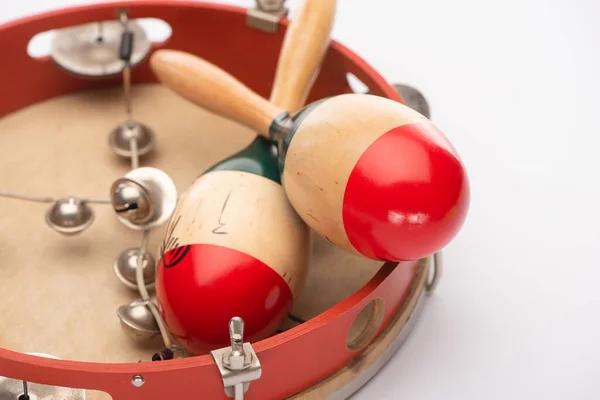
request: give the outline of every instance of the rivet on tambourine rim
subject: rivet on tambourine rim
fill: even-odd
[[[28,381],[27,386],[29,398],[32,400],[49,399],[72,400],[86,400],[85,390],[55,386],[38,384]],[[23,381],[15,379],[0,377],[0,399],[18,399],[23,393]],[[51,355],[39,353],[25,353],[34,356],[59,360],[59,358]]]
[[[58,30],[52,40],[50,53],[53,60],[62,68],[70,73],[79,76],[93,78],[111,77],[121,73],[124,65],[119,56],[119,46],[124,27],[119,20],[98,22],[65,28]],[[134,33],[134,40],[133,51],[130,62],[131,66],[134,67],[142,62],[150,52],[151,43],[142,27],[134,21],[129,21],[129,29]]]

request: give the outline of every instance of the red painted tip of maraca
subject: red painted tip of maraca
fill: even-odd
[[[344,226],[350,242],[362,254],[370,258],[399,261],[418,259],[433,254],[447,245],[457,234],[465,221],[469,205],[470,192],[467,174],[458,155],[443,133],[427,120],[394,128],[377,139],[363,154],[352,171],[344,194],[343,213]]]
[[[245,341],[254,342],[265,338],[274,333],[291,309],[293,300],[291,291],[283,278],[267,265],[251,256],[233,249],[215,245],[198,244],[178,247],[167,252],[158,265],[156,286],[157,298],[162,316],[169,330],[181,345],[194,354],[204,354],[212,350],[227,346],[230,342],[228,327],[229,320],[236,315],[245,321]]]

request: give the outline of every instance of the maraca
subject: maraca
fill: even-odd
[[[281,185],[276,150],[271,142],[258,136],[247,148],[210,168],[182,195],[168,227],[161,254],[156,284],[158,304],[166,324],[179,343],[193,353],[199,354],[227,345],[230,339],[226,329],[229,319],[237,315],[245,320],[245,334],[249,341],[257,341],[274,333],[291,309],[305,282],[311,246],[309,229],[293,210]],[[296,110],[302,107],[327,49],[335,11],[335,0],[305,0],[288,27],[279,60],[271,100],[276,104]]]
[[[283,186],[292,205],[300,216],[311,228],[334,244],[348,251],[374,259],[394,261],[418,259],[433,254],[448,244],[459,231],[466,217],[469,204],[469,184],[467,174],[456,151],[444,134],[425,117],[399,102],[371,95],[345,94],[324,99],[307,106],[291,119],[288,112],[265,100],[221,69],[195,56],[178,51],[160,50],[151,57],[151,66],[161,82],[182,96],[206,109],[251,127],[278,144]]]

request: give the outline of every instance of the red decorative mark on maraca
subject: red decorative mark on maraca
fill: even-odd
[[[161,245],[160,252],[161,259],[164,261],[162,263],[165,268],[171,268],[175,266],[183,260],[189,252],[191,246],[179,246],[179,238],[174,235],[175,229],[180,222],[181,216],[176,216],[170,223],[167,229],[167,233],[164,240]]]
[[[164,268],[171,268],[175,266],[181,262],[188,254],[192,246],[187,246],[181,246],[164,254],[162,258]]]

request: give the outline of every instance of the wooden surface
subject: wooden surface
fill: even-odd
[[[280,184],[255,174],[239,171],[214,171],[201,176],[183,195],[174,214],[174,218],[177,222],[169,232],[171,237],[176,237],[180,247],[190,244],[202,244],[217,245],[241,251],[263,262],[279,274],[288,284],[295,299],[299,297],[306,278],[310,246],[310,234],[305,225],[290,205]],[[215,228],[221,231],[228,234],[215,234]]]
[[[76,237],[65,237],[51,230],[44,224],[44,213],[49,205],[23,202],[0,198],[0,250],[4,261],[0,271],[0,291],[4,299],[0,304],[3,326],[0,336],[0,347],[22,352],[44,352],[65,359],[100,362],[131,362],[148,359],[161,345],[141,346],[129,340],[121,330],[116,314],[117,307],[136,298],[135,293],[121,284],[113,274],[112,263],[123,249],[141,244],[141,235],[128,229],[118,221],[108,205],[95,205],[96,221],[88,230]],[[110,152],[107,142],[108,132],[125,118],[120,89],[109,89],[64,96],[40,103],[0,119],[0,173],[3,177],[1,189],[36,195],[107,197],[112,181],[129,171],[128,163]],[[185,188],[208,166],[248,144],[254,138],[254,132],[201,110],[159,85],[142,85],[133,89],[135,117],[155,129],[157,136],[157,152],[141,159],[141,164],[161,168],[173,178],[179,191]],[[293,313],[303,319],[310,318],[333,306],[359,289],[376,273],[382,263],[353,257],[316,236],[309,273],[304,292],[296,302]],[[156,258],[164,227],[150,234],[150,250]],[[89,400],[105,399],[104,394],[92,393]]]
[[[359,254],[349,240],[344,227],[342,212],[345,191],[349,176],[361,155],[378,137],[395,127],[425,120],[423,116],[403,105],[375,96],[341,95],[326,101],[312,111],[303,121],[296,132],[288,150],[282,180],[290,201],[303,220],[317,232],[352,253]],[[390,154],[389,157],[402,157],[398,154]],[[356,118],[357,112],[361,114],[361,118]],[[383,119],[380,115],[390,115]],[[344,140],[340,141],[342,132]]]
[[[336,0],[303,0],[299,10],[293,14],[291,23],[286,33],[280,56],[270,99],[272,103],[289,112],[294,113],[303,106],[314,81],[320,69],[321,63],[330,42],[330,34],[333,26],[336,7]]]
[[[184,245],[191,255],[175,270],[159,269],[157,280],[157,299],[167,326],[182,345],[195,354],[225,346],[229,341],[228,333],[221,329],[233,314],[245,319],[247,339],[254,342],[272,335],[298,298],[306,280],[311,242],[308,228],[293,210],[280,184],[261,176],[238,170],[210,172],[198,178],[180,198],[164,243],[167,251]],[[287,31],[279,59],[273,91],[274,105],[299,107],[304,103],[318,72],[329,41],[329,35],[334,18],[335,0],[320,1],[305,0],[299,13],[295,15]],[[222,108],[220,93],[241,97],[235,93],[245,93],[246,98],[256,98],[246,88],[224,73],[198,59],[195,64],[205,66],[205,74],[197,75],[200,89],[191,93],[184,88],[184,97],[191,96],[200,104],[215,101],[209,109]],[[245,114],[247,110],[229,104],[225,115]],[[277,170],[277,162],[270,149],[264,148],[264,159],[270,159],[273,167]],[[167,80],[171,88],[187,87],[191,82]],[[161,71],[159,52],[152,60],[156,71]],[[282,280],[273,279],[263,267],[274,270]],[[201,304],[221,304],[219,312]],[[187,70],[183,68],[172,75],[179,76]],[[240,287],[235,292],[231,293],[231,287]],[[254,266],[254,271],[249,273],[250,264]],[[210,85],[201,82],[210,79]]]
[[[199,106],[205,109],[248,126],[267,138],[272,120],[283,111],[252,91],[234,77],[212,64],[194,55],[172,50],[159,50],[151,56],[150,63],[153,71],[161,82],[180,95]]]

